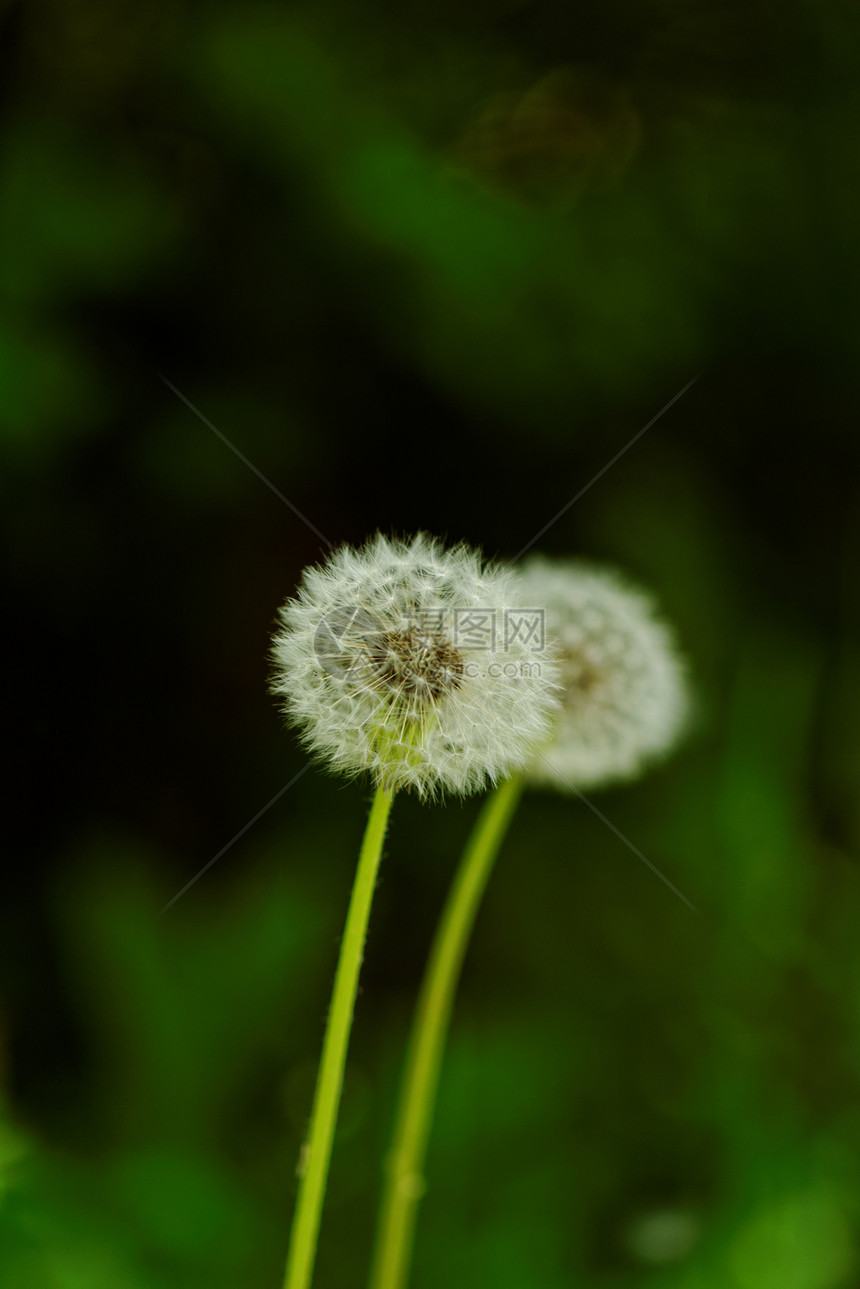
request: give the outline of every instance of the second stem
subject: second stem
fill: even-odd
[[[462,964],[480,902],[499,848],[522,791],[522,779],[516,775],[502,783],[485,803],[456,875],[432,947],[421,990],[413,1026],[379,1220],[369,1289],[402,1289],[406,1284],[418,1204],[424,1189],[423,1171],[445,1041]]]

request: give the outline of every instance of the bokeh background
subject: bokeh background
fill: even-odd
[[[534,549],[612,562],[653,590],[684,641],[697,691],[696,727],[675,759],[633,785],[594,795],[597,806],[699,909],[692,912],[581,802],[545,794],[525,799],[487,894],[465,970],[444,1073],[414,1265],[414,1289],[855,1289],[860,1283],[858,628],[858,12],[849,2],[501,0],[259,6],[39,0],[2,6],[0,503],[8,602],[6,872],[2,917],[3,1126],[0,1130],[0,1283],[12,1289],[275,1289],[282,1274],[298,1159],[368,790],[312,769],[281,795],[163,916],[160,911],[305,765],[267,696],[267,646],[276,609],[325,544],[420,528],[512,558],[693,378],[699,380],[544,533]],[[478,801],[428,807],[397,801],[368,945],[318,1260],[318,1289],[363,1285],[409,1017],[431,933]]]

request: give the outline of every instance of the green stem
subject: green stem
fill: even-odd
[[[522,779],[518,775],[502,783],[485,803],[465,851],[441,917],[422,984],[411,1036],[378,1226],[369,1289],[404,1289],[409,1267],[418,1204],[424,1189],[423,1171],[445,1040],[463,959],[481,899],[504,835],[522,792]]]
[[[370,910],[393,792],[379,787],[374,797],[359,858],[335,979],[312,1110],[291,1234],[284,1289],[308,1289],[312,1276],[322,1207],[343,1080],[347,1049]]]

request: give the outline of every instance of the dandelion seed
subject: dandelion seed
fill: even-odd
[[[650,599],[608,570],[578,562],[553,562],[533,557],[518,573],[518,602],[540,614],[560,665],[562,697],[552,734],[524,770],[503,782],[486,802],[462,858],[444,908],[421,987],[397,1114],[388,1175],[381,1205],[370,1281],[371,1289],[403,1289],[407,1282],[420,1192],[410,1182],[423,1174],[443,1053],[461,967],[480,902],[501,845],[525,786],[549,784],[560,789],[632,777],[651,759],[669,750],[682,728],[687,701],[684,674],[669,630],[656,619]]]
[[[342,773],[369,772],[376,782],[392,789],[412,788],[424,799],[444,790],[467,795],[526,766],[534,749],[549,736],[558,671],[550,654],[536,656],[533,641],[502,638],[500,624],[506,611],[519,603],[515,574],[497,567],[483,568],[479,553],[462,545],[446,551],[434,540],[420,533],[407,542],[377,536],[360,549],[341,547],[324,565],[306,570],[298,596],[283,605],[273,647],[274,674],[271,686],[309,749]]]
[[[485,803],[456,874],[439,925],[421,987],[397,1114],[388,1175],[381,1205],[370,1281],[371,1289],[403,1289],[407,1280],[420,1193],[411,1188],[411,1179],[423,1174],[445,1042],[462,962],[481,899],[503,839],[525,785],[577,788],[632,777],[650,760],[668,751],[682,730],[687,704],[685,676],[670,632],[655,616],[651,600],[612,571],[578,562],[555,562],[533,557],[518,573],[519,604],[537,606],[560,663],[563,700],[551,735],[524,771],[504,781]]]
[[[335,769],[349,774],[370,771],[376,788],[354,882],[328,1017],[288,1251],[285,1289],[309,1289],[315,1254],[365,937],[390,808],[395,790],[414,788],[423,799],[444,790],[466,794],[526,766],[535,747],[549,736],[558,670],[548,653],[537,662],[534,645],[503,630],[500,659],[497,655],[497,621],[518,604],[514,574],[482,567],[479,554],[463,546],[447,551],[421,533],[408,542],[376,537],[360,550],[341,547],[324,566],[306,570],[298,596],[283,605],[272,649],[274,668],[271,687],[309,748]]]
[[[683,731],[688,710],[686,674],[672,632],[656,615],[653,599],[609,568],[578,561],[552,561],[536,556],[521,567],[521,592],[546,608],[547,630],[555,636],[561,670],[562,694],[553,737],[531,764],[526,777],[531,784],[558,788],[594,786],[635,777],[646,765],[670,751]]]

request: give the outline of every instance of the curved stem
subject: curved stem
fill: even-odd
[[[485,803],[460,864],[440,921],[423,980],[410,1040],[378,1226],[369,1289],[404,1289],[408,1272],[418,1204],[424,1190],[423,1170],[446,1036],[462,963],[483,892],[524,784],[517,775],[502,783]]]
[[[378,787],[373,801],[362,845],[340,951],[307,1138],[302,1157],[301,1176],[292,1227],[284,1289],[308,1289],[313,1271],[321,1213],[343,1080],[347,1049],[370,910],[393,792]]]

